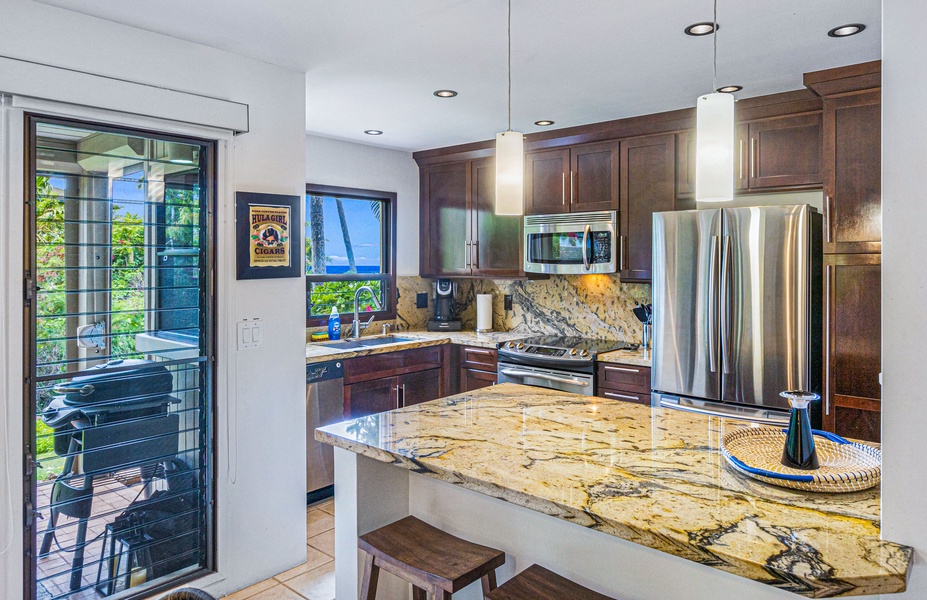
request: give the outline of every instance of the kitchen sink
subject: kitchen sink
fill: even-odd
[[[413,338],[389,335],[387,336],[372,338],[362,338],[359,340],[348,340],[337,342],[328,343],[324,344],[325,347],[330,348],[350,350],[354,350],[391,344],[417,341]]]
[[[413,338],[389,335],[376,338],[370,338],[353,341],[350,343],[356,343],[363,347],[367,347],[378,346],[388,344],[412,342],[417,340]]]
[[[358,349],[366,347],[354,341],[343,341],[341,342],[324,343],[324,347],[328,348],[343,349]]]

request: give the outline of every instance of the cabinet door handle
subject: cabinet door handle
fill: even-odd
[[[574,173],[571,169],[570,174],[570,194],[571,204],[575,203],[574,202]]]
[[[755,177],[757,154],[756,138],[751,138],[750,159],[750,176],[752,180]]]
[[[831,243],[832,241],[832,211],[831,196],[827,195],[824,200],[824,218],[825,236],[826,242]]]
[[[633,373],[637,373],[637,374],[641,373],[640,369],[629,368],[625,367],[605,366],[604,369],[606,370],[610,370],[624,372]]]
[[[566,204],[566,174],[562,172],[562,205],[565,206]]]
[[[824,308],[825,312],[824,319],[825,326],[824,339],[825,348],[824,355],[824,407],[825,415],[830,416],[831,382],[831,363],[832,359],[831,350],[831,331],[832,327],[831,320],[832,315],[831,300],[834,270],[834,265],[827,265],[825,268],[825,286],[824,293],[825,299]]]
[[[741,180],[746,179],[745,170],[745,163],[744,159],[745,149],[745,140],[740,139],[738,143],[739,147],[739,157],[740,161],[739,176]]]
[[[471,247],[473,252],[472,267],[478,269],[479,267],[479,251],[478,240],[473,240],[471,243]]]
[[[400,388],[399,392],[401,396],[400,405],[400,407],[404,407],[405,405],[406,385],[407,384],[403,383]]]
[[[619,266],[618,270],[621,271],[625,270],[625,236],[619,236]]]
[[[465,268],[471,268],[471,243],[468,239],[465,243]]]
[[[603,392],[604,396],[614,398],[627,400],[638,401],[640,400],[639,396],[634,396],[605,391]]]

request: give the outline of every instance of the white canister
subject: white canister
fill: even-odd
[[[476,297],[476,331],[480,333],[492,331],[493,323],[492,294],[478,294]]]

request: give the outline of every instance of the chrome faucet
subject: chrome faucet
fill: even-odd
[[[377,311],[381,309],[381,305],[373,290],[368,286],[362,286],[356,290],[354,298],[353,317],[353,322],[352,339],[359,339],[361,331],[365,329],[371,324],[375,317],[374,315],[365,323],[360,323],[359,318],[359,298],[362,292],[367,291],[370,295]]]

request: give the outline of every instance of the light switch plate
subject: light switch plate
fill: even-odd
[[[243,350],[263,348],[263,335],[261,327],[262,323],[260,319],[254,318],[241,320],[237,324],[237,350]]]

